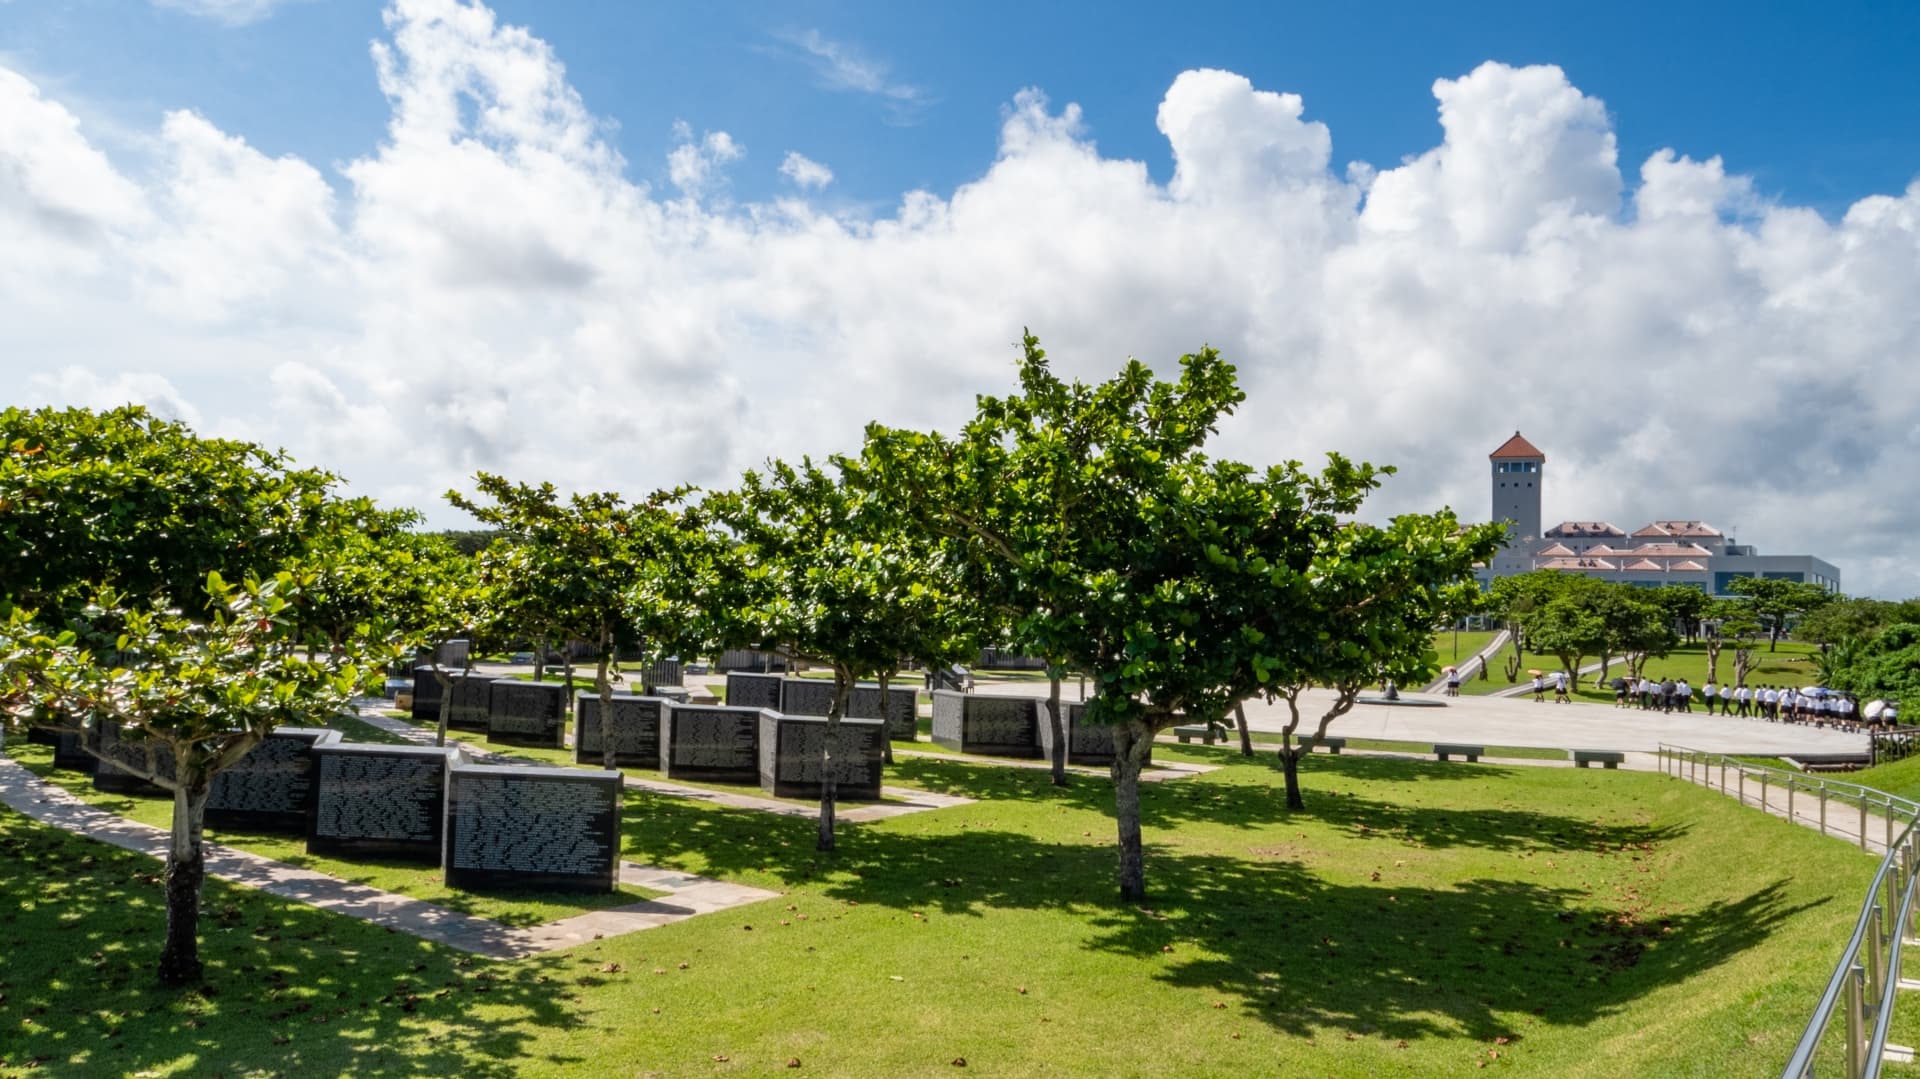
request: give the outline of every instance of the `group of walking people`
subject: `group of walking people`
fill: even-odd
[[[1897,726],[1897,704],[1885,701],[1873,716],[1863,716],[1860,704],[1852,694],[1815,687],[1798,688],[1772,685],[1748,686],[1707,682],[1696,691],[1685,679],[1657,679],[1646,675],[1638,679],[1614,678],[1615,707],[1691,713],[1697,700],[1707,714],[1762,719],[1775,722],[1796,722],[1858,731],[1863,726]]]

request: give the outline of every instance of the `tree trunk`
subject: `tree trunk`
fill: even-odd
[[[1057,787],[1068,786],[1066,767],[1067,749],[1064,724],[1061,707],[1061,690],[1062,680],[1050,672],[1049,679],[1049,694],[1047,704],[1049,712],[1048,721],[1053,740],[1050,758],[1052,784]]]
[[[436,732],[436,746],[444,747],[446,743],[450,714],[451,677],[437,665],[434,668],[434,676],[441,689]]]
[[[172,830],[165,881],[167,908],[166,938],[159,960],[158,973],[160,984],[171,987],[189,986],[202,980],[203,966],[198,953],[197,926],[205,869],[203,824],[211,777],[185,764],[186,753],[176,753],[177,785],[174,795]]]
[[[544,681],[549,643],[547,638],[542,637],[535,640],[536,648],[533,680],[537,682]]]
[[[1706,653],[1708,662],[1707,675],[1707,682],[1717,682],[1717,668],[1721,647],[1715,638],[1709,638],[1706,647]]]
[[[598,661],[595,686],[599,701],[599,718],[602,747],[602,767],[610,771],[616,768],[616,744],[611,727],[613,698],[612,683],[608,676],[609,660],[611,652],[611,631],[603,631],[601,654]],[[580,731],[576,728],[574,735],[576,742],[580,737]],[[569,705],[574,700],[570,692],[567,698]]]
[[[1240,739],[1242,755],[1246,757],[1254,756],[1249,725],[1244,710],[1244,702],[1236,702],[1234,706],[1234,712]]]
[[[1781,616],[1770,620],[1770,635],[1769,652],[1775,652],[1777,648],[1777,643],[1783,627],[1784,620]]]
[[[1285,805],[1290,810],[1304,810],[1304,805],[1298,775],[1300,757],[1303,751],[1298,745],[1291,744],[1290,740],[1277,754],[1282,765],[1285,784]]]
[[[563,682],[565,699],[571,700],[574,692],[575,668],[569,642],[563,648]]]
[[[877,677],[883,726],[882,751],[884,765],[893,765],[894,759],[891,743],[893,736],[890,708],[890,693],[891,671],[881,671]],[[917,732],[917,698],[914,712],[916,734]]]
[[[835,684],[834,699],[829,709],[822,749],[821,795],[816,850],[823,852],[835,851],[835,819],[837,790],[836,759],[841,723],[853,683],[851,675],[837,667],[834,674]]]
[[[1119,861],[1118,870],[1119,891],[1123,900],[1137,901],[1146,898],[1144,872],[1139,778],[1153,739],[1154,727],[1145,721],[1133,718],[1115,729],[1116,755],[1112,770],[1114,782]]]

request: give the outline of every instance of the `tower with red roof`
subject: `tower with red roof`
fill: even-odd
[[[1544,455],[1517,431],[1490,454],[1491,472],[1492,520],[1508,522],[1508,545],[1492,560],[1493,577],[1526,572],[1532,568],[1532,551],[1542,534],[1542,491]]]

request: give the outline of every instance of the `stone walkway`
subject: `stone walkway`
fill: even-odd
[[[668,893],[666,897],[578,915],[548,924],[521,929],[286,864],[243,851],[211,843],[207,845],[207,872],[211,876],[489,958],[515,959],[668,924],[692,917],[777,897],[779,893],[626,862],[621,865],[621,882]],[[92,807],[63,789],[43,782],[13,759],[0,757],[0,802],[38,821],[162,860],[169,846],[169,832]]]
[[[1051,762],[1036,760],[896,749],[894,756],[1035,770],[1051,771]],[[1189,777],[1217,770],[1218,766],[1181,763],[1164,763],[1154,768],[1143,770],[1139,779],[1144,782],[1156,782]],[[1066,771],[1071,774],[1104,778],[1110,776],[1109,769],[1068,765]]]

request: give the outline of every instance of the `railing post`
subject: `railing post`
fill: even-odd
[[[1720,763],[1720,785],[1721,793],[1724,794],[1726,790],[1726,761],[1723,757]]]
[[[1867,796],[1865,788],[1861,788],[1859,803],[1859,848],[1863,851],[1867,851],[1867,821],[1868,817],[1867,804]]]
[[[1846,1018],[1846,1063],[1848,1076],[1853,1079],[1863,1075],[1864,1023],[1861,986],[1864,975],[1864,969],[1856,962],[1850,969],[1846,984],[1845,1002]]]
[[[1894,829],[1894,816],[1891,795],[1886,800],[1885,825],[1885,840],[1883,846],[1886,851],[1891,852],[1893,843]]]
[[[1744,805],[1744,785],[1745,773],[1744,766],[1736,766],[1737,781],[1736,792],[1737,799]]]
[[[1794,804],[1794,797],[1797,786],[1797,777],[1789,775],[1787,779],[1787,818],[1789,822],[1795,821]]]
[[[1762,810],[1766,811],[1768,807],[1768,773],[1763,770],[1758,773],[1760,784],[1759,805]]]
[[[1866,938],[1867,952],[1867,997],[1863,1011],[1873,1012],[1883,995],[1884,985],[1882,980],[1883,962],[1882,908],[1876,895],[1874,905],[1869,908]]]
[[[1819,826],[1823,837],[1827,832],[1827,783],[1823,780],[1818,784],[1819,804]]]

